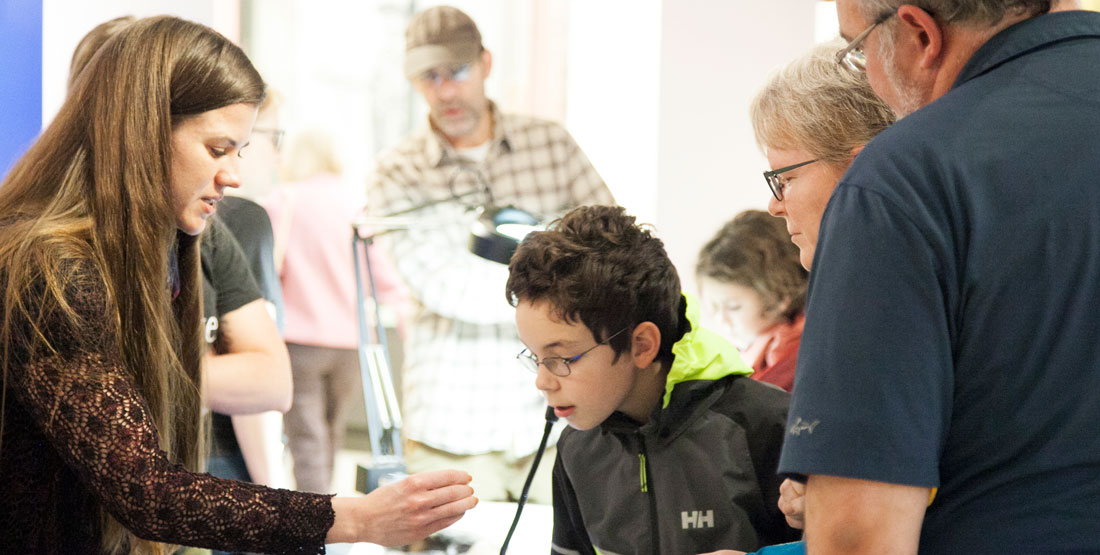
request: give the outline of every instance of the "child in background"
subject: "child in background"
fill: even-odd
[[[557,415],[570,425],[561,434],[553,475],[553,553],[664,553],[695,554],[724,549],[754,550],[762,546],[797,539],[799,532],[788,527],[777,506],[780,478],[774,473],[785,430],[788,394],[744,377],[751,371],[732,344],[698,324],[698,307],[694,298],[681,293],[679,278],[660,241],[617,206],[589,206],[573,209],[544,232],[529,234],[512,257],[506,295],[515,308],[518,333],[527,348],[517,358],[538,375],[535,382]]]
[[[783,220],[762,211],[749,210],[741,213],[724,225],[700,252],[696,270],[701,299],[717,323],[721,322],[728,336],[742,351],[742,355],[754,370],[752,378],[776,385],[789,392],[793,386],[798,349],[803,326],[808,273],[800,264],[798,247],[791,242]]]

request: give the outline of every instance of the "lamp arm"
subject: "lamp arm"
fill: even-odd
[[[360,237],[369,240],[386,235],[385,247],[395,254],[395,266],[411,293],[421,305],[434,314],[461,322],[482,325],[511,324],[514,320],[514,309],[505,302],[493,302],[501,297],[508,275],[506,260],[499,256],[486,257],[481,250],[470,248],[471,228],[484,215],[500,213],[498,207],[474,205],[483,209],[475,218],[462,211],[467,207],[453,199],[484,195],[479,201],[492,201],[492,196],[484,175],[473,165],[463,165],[453,172],[447,182],[446,189],[449,195],[371,217],[358,218],[354,224]],[[474,172],[479,187],[459,193],[454,190],[455,180],[465,172]],[[401,191],[402,187],[416,189],[410,182],[388,182],[389,198],[408,199]],[[429,215],[410,216],[414,212],[436,206]],[[482,233],[492,240],[495,233]],[[406,233],[393,234],[398,229]],[[496,227],[490,222],[488,230]]]
[[[483,190],[471,190],[461,193],[454,194],[453,191],[451,196],[426,201],[407,208],[379,215],[378,218],[388,218],[401,216],[416,212],[439,204],[448,203],[453,201],[480,194],[484,194]]]
[[[432,199],[406,208],[374,216],[378,219],[402,216],[422,210],[440,204],[447,203],[482,194],[485,198],[481,206],[495,206],[490,187],[488,181],[479,169],[471,165],[461,165],[452,173],[447,182],[447,188],[450,193],[448,196],[436,199]],[[458,176],[468,172],[474,174],[478,184],[478,188],[459,193],[455,192],[454,186]],[[365,213],[368,207],[364,207],[361,212]]]

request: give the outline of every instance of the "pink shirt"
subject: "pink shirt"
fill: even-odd
[[[343,182],[337,175],[323,174],[281,187],[273,192],[263,204],[270,217],[276,240],[276,249],[285,240],[285,256],[280,272],[285,308],[285,340],[290,343],[335,348],[356,349],[358,344],[355,279],[351,248],[352,230],[351,224],[365,205],[365,193],[362,189]],[[392,306],[400,313],[406,294],[392,264],[379,249],[370,248],[370,260],[381,303]],[[364,269],[364,294],[370,296]]]

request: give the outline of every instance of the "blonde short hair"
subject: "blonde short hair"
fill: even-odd
[[[283,178],[289,181],[300,181],[316,175],[325,173],[337,175],[342,174],[342,165],[331,135],[324,131],[317,129],[311,129],[300,133],[291,144],[283,168]]]
[[[765,150],[772,148],[805,150],[816,159],[845,165],[850,159],[852,149],[862,146],[895,121],[895,113],[872,91],[865,74],[857,74],[842,67],[835,59],[835,53],[846,45],[841,41],[831,41],[817,46],[807,53],[771,75],[751,104],[750,115],[758,145]]]

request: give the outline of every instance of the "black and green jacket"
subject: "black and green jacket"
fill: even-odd
[[[560,555],[691,555],[725,549],[753,551],[762,546],[799,539],[799,532],[788,527],[777,505],[780,481],[776,471],[784,433],[789,395],[784,391],[745,376],[751,372],[733,346],[710,331],[697,326],[698,307],[691,298],[687,312],[693,328],[673,347],[674,361],[669,370],[663,402],[644,426],[617,411],[594,430],[578,431],[567,427],[561,434],[553,475],[554,528],[552,553]]]

